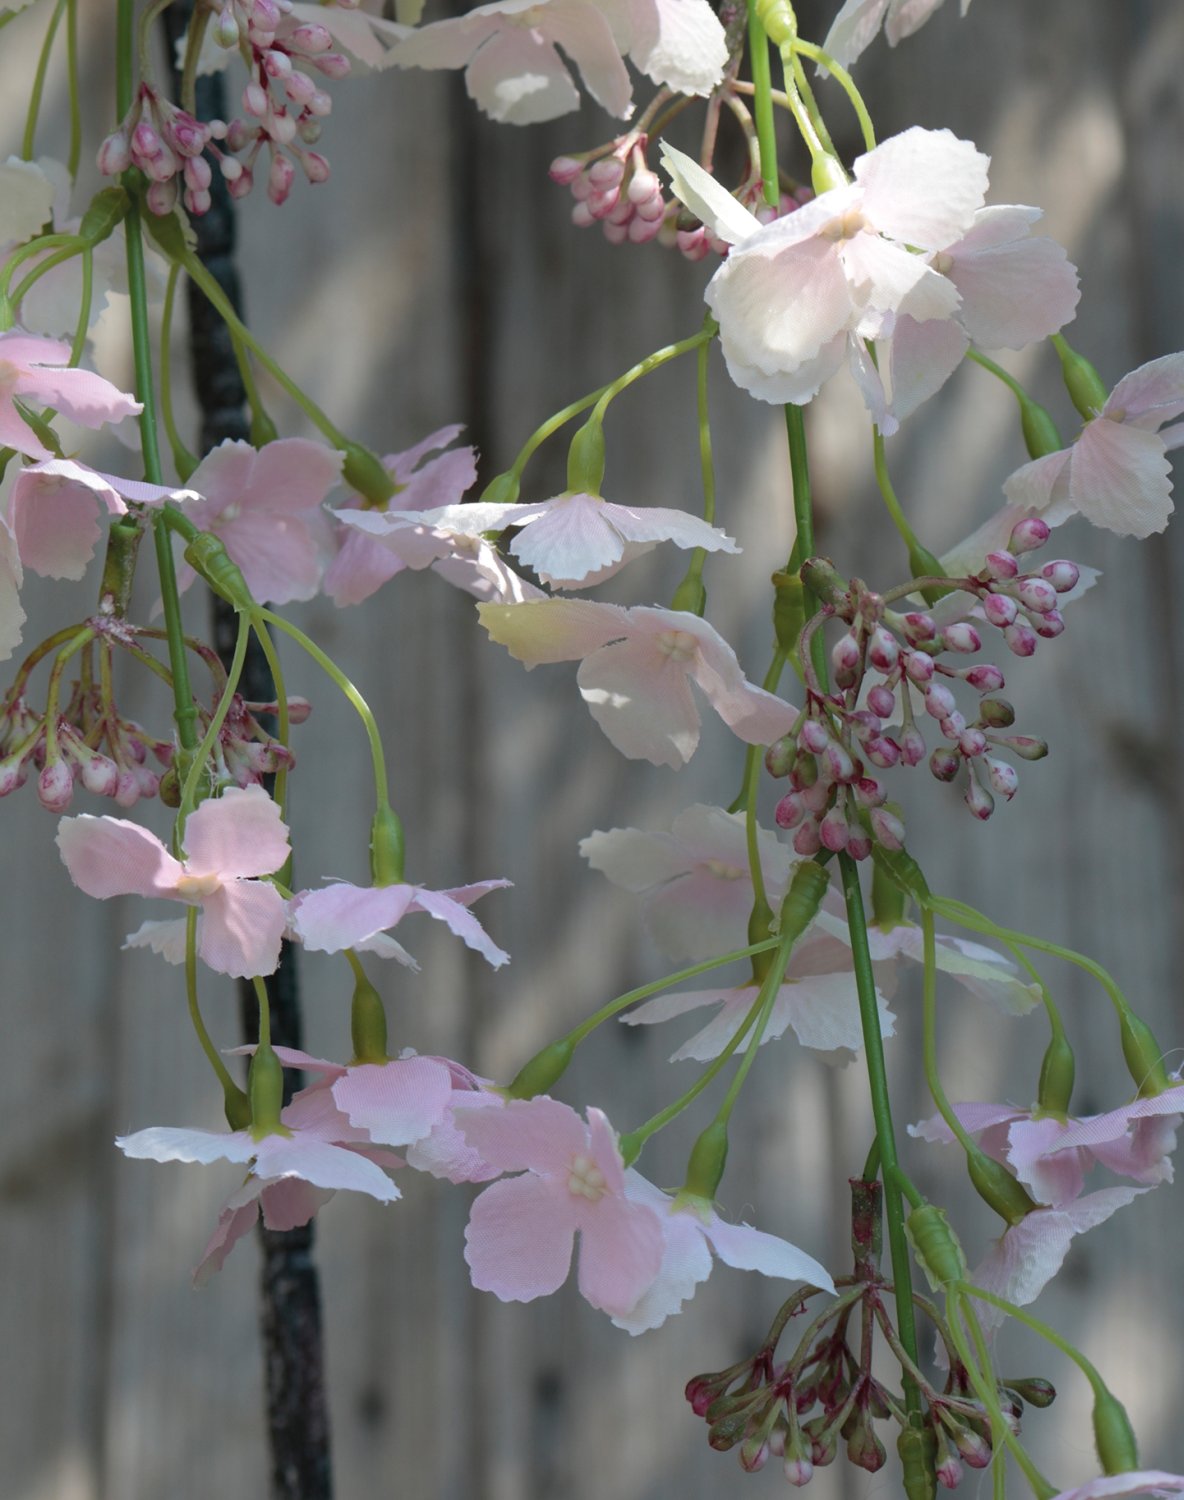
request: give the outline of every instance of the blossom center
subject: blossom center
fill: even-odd
[[[582,1197],[592,1202],[599,1201],[608,1190],[605,1176],[592,1158],[586,1155],[581,1154],[573,1157],[569,1165],[568,1190],[573,1196]]]
[[[657,647],[660,652],[676,662],[684,662],[692,660],[697,648],[696,638],[687,632],[678,630],[663,631],[657,638]]]
[[[868,227],[867,221],[858,209],[850,209],[827,223],[819,232],[821,237],[833,243],[851,239]]]
[[[184,899],[201,899],[214,893],[221,888],[222,882],[217,874],[210,872],[202,874],[183,874],[176,882],[176,893]]]
[[[710,874],[721,880],[732,881],[744,878],[748,874],[747,870],[715,858],[706,861],[705,865]]]

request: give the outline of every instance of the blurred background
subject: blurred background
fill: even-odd
[[[53,823],[26,786],[1,808],[5,860],[0,1069],[0,1490],[6,1500],[236,1500],[266,1493],[255,1243],[244,1241],[209,1287],[194,1293],[188,1279],[236,1171],[129,1163],[111,1147],[113,1136],[152,1124],[219,1126],[220,1098],[188,1029],[180,971],[118,944],[145,916],[138,902],[91,902],[71,887],[52,842]],[[250,323],[264,343],[346,430],[384,454],[461,421],[491,478],[546,415],[699,325],[711,261],[695,267],[656,245],[617,248],[569,223],[570,197],[546,178],[551,157],[605,141],[615,128],[594,106],[543,127],[500,127],[476,114],[455,74],[387,73],[338,83],[323,145],[334,175],[276,210],[258,190],[240,211],[240,262]],[[743,747],[709,715],[697,757],[681,774],[620,758],[586,714],[569,665],[526,673],[476,627],[470,602],[429,574],[404,574],[361,609],[314,602],[292,614],[346,668],[381,717],[413,880],[436,888],[499,875],[515,882],[478,912],[514,962],[494,975],[430,922],[401,932],[423,973],[368,966],[388,998],[394,1042],[457,1057],[498,1079],[605,999],[666,971],[629,898],[586,867],[576,845],[593,828],[666,828],[682,806],[733,798]],[[681,1392],[688,1378],[755,1349],[787,1289],[720,1266],[680,1317],[633,1341],[569,1290],[524,1308],[472,1293],[460,1250],[471,1191],[403,1173],[397,1206],[337,1198],[318,1219],[337,1493],[344,1500],[431,1496],[446,1500],[686,1500],[781,1493],[780,1467],[746,1477],[731,1456],[712,1453]],[[1095,957],[1111,969],[1167,1049],[1180,1043],[1182,949],[1180,524],[1140,545],[1072,523],[1055,550],[1104,570],[1102,581],[1030,663],[1005,663],[1020,730],[1049,738],[1053,750],[985,827],[920,769],[909,786],[910,844],[935,888]],[[981,0],[962,21],[952,3],[894,53],[879,39],[857,68],[882,139],[911,124],[949,128],[993,155],[990,201],[1036,203],[1082,273],[1083,307],[1068,335],[1108,380],[1184,345],[1183,10],[1175,0]],[[1183,1470],[1179,1189],[1162,1186],[1080,1241],[1036,1308],[1096,1360],[1138,1424],[1146,1466]],[[871,1134],[862,1061],[835,1072],[788,1039],[764,1049],[734,1120],[723,1208],[847,1267],[846,1178],[861,1167]],[[711,399],[722,523],[745,552],[708,563],[709,614],[758,679],[770,646],[767,580],[793,540],[781,414],[742,395],[713,355]],[[887,447],[896,485],[922,539],[939,554],[999,506],[1001,481],[1025,459],[1010,398],[986,373],[968,366]],[[300,657],[286,652],[290,690],[314,698],[315,714],[297,733],[292,815],[299,879],[366,878],[367,750],[354,718]],[[879,587],[903,580],[904,559],[872,484],[869,425],[844,375],[808,411],[820,548]],[[680,360],[612,404],[606,494],[623,503],[700,506],[692,362]],[[951,988],[941,996],[940,1055],[950,1097],[1031,1101],[1046,1033],[1041,1015],[1005,1020]],[[665,1062],[686,1028],[604,1028],[583,1050],[559,1091],[629,1129],[692,1081],[691,1065]],[[1028,1413],[1024,1433],[1044,1470],[1065,1487],[1095,1473],[1086,1390],[1059,1358],[1009,1330],[1000,1345],[1007,1373],[1047,1375],[1061,1391],[1052,1410]],[[1116,1106],[1130,1092],[1109,1004],[1076,970],[1045,966],[1078,1054],[1078,1113]],[[908,1142],[905,1165],[923,1190],[948,1203],[973,1262],[994,1232],[991,1216],[963,1190],[954,1154]],[[302,966],[308,1050],[345,1055],[350,987],[344,962],[312,958]],[[15,151],[48,8],[36,5],[0,34],[4,142]],[[931,1113],[920,1074],[919,993],[901,985],[888,1057],[898,1129]],[[89,140],[113,123],[113,6],[82,7]],[[96,576],[75,589],[30,580],[26,645],[91,608]],[[685,562],[668,548],[633,565],[604,597],[666,603]],[[873,1478],[839,1465],[814,1478],[817,1500],[899,1492],[894,1465]],[[1074,430],[1051,352],[1033,349],[1007,363]],[[701,1118],[693,1114],[646,1151],[646,1175],[673,1186]],[[238,1041],[233,988],[205,975],[202,1002],[218,1043]],[[39,150],[62,157],[67,103],[56,67],[47,82]],[[522,498],[545,498],[564,487],[563,439],[531,462]],[[164,734],[170,709],[157,685],[128,677],[124,708]],[[845,102],[832,83],[820,99],[844,152],[859,151]],[[824,35],[837,1],[799,0],[802,33]],[[304,432],[298,413],[267,389],[281,432]],[[969,1470],[962,1491],[985,1495],[992,1479]],[[187,601],[189,627],[203,629],[203,602]],[[673,138],[695,149],[687,117]],[[135,812],[163,831],[160,807]]]

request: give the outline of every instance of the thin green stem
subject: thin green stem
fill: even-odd
[[[769,970],[764,977],[758,995],[759,1007],[747,1045],[739,1066],[730,1083],[713,1122],[719,1126],[727,1123],[757,1055],[781,987],[798,934],[794,933],[782,939]]]
[[[260,976],[254,976],[252,982],[257,999],[259,1014],[258,1043],[260,1048],[270,1047],[271,1043],[270,1004],[266,984]]]
[[[754,908],[767,909],[768,903],[760,856],[757,818],[756,813],[763,757],[759,746],[749,746],[746,753],[744,785],[745,827],[746,846],[753,888]]]
[[[29,254],[54,246],[59,246],[35,265],[11,293],[11,299],[14,306],[19,306],[34,284],[49,272],[83,251],[88,243],[75,235],[55,234],[42,237],[19,249],[6,266],[0,280],[6,288],[16,264],[28,258]]]
[[[993,375],[1012,391],[1021,403],[1030,399],[1027,392],[1020,382],[993,360],[971,346],[965,356]]]
[[[849,98],[858,120],[866,152],[876,147],[875,131],[870,115],[859,91],[849,73],[818,46],[795,36],[791,44],[794,52],[810,59],[821,65],[835,78]]]
[[[78,318],[72,343],[69,363],[71,367],[77,367],[83,354],[90,323],[90,318],[93,299],[93,252],[89,246],[82,253],[82,263],[81,292]]]
[[[266,627],[255,623],[253,628],[267,664],[276,696],[279,741],[287,749],[290,744],[290,713],[282,665],[274,644]],[[282,815],[286,815],[288,766],[283,764],[275,774],[273,796],[280,809]]]
[[[161,417],[172,454],[174,465],[183,482],[187,481],[197,463],[183,441],[176,426],[172,398],[171,361],[169,356],[176,292],[181,268],[173,263],[169,269],[161,318],[159,379]]]
[[[260,608],[257,618],[270,624],[292,638],[327,674],[355,709],[363,723],[370,746],[377,801],[380,808],[389,808],[390,804],[385,759],[380,735],[374,717],[365,700],[354,685],[328,656],[311,639],[295,626],[269,610]]]
[[[978,1149],[950,1104],[940,1080],[937,1057],[936,1036],[936,943],[933,913],[925,907],[920,911],[924,956],[923,1005],[923,1065],[927,1086],[940,1114],[963,1149],[970,1156],[977,1155]]]
[[[22,142],[21,158],[26,161],[33,161],[35,153],[35,137],[46,76],[56,33],[66,7],[66,0],[58,0],[48,25],[33,78]]]
[[[193,811],[199,786],[234,698],[243,670],[250,633],[250,621],[243,613],[237,617],[236,642],[225,685],[201,742],[196,749],[183,784],[177,816],[179,828],[182,832],[186,818]]]
[[[971,1283],[962,1283],[957,1289],[963,1294],[983,1301],[1021,1322],[1056,1348],[1080,1369],[1096,1395],[1109,1394],[1108,1387],[1097,1369],[1083,1353],[1065,1339],[1053,1328],[1024,1309],[992,1293],[979,1288]]]
[[[131,108],[134,86],[135,46],[135,29],[134,25],[135,7],[134,0],[117,0],[116,65],[116,116],[121,122]]]
[[[707,318],[704,327],[693,335],[657,350],[641,360],[604,388],[594,407],[593,416],[602,419],[609,403],[631,384],[672,360],[711,341],[718,333],[718,326],[713,319]]]
[[[203,43],[210,19],[213,13],[209,6],[196,7],[192,14],[186,35],[186,48],[182,68],[180,92],[181,107],[192,115],[196,115],[196,76]]]
[[[789,449],[796,537],[792,556],[797,560],[797,568],[815,552],[812,507],[812,495],[803,410],[799,405],[786,404],[785,419]],[[821,631],[814,631],[809,644],[810,660],[817,681],[824,686],[827,680],[827,664],[824,638]],[[818,605],[815,599],[812,608],[808,608],[804,616],[804,623],[808,623],[818,612]]]
[[[764,197],[769,206],[776,208],[780,202],[780,190],[768,36],[757,14],[755,0],[748,0],[748,25],[750,64],[754,94],[754,115],[759,145],[760,167]]]
[[[66,18],[67,70],[70,111],[70,132],[67,163],[67,169],[72,182],[77,178],[81,156],[82,137],[81,104],[79,84],[78,35],[78,0],[68,0]]]
[[[186,914],[185,978],[189,1016],[200,1045],[221,1085],[225,1095],[229,1098],[242,1095],[242,1091],[231,1076],[222,1058],[210,1037],[199,1009],[197,986],[196,927],[199,913],[197,907],[190,907]]]
[[[837,159],[838,154],[823,117],[806,74],[795,49],[795,53],[792,59],[792,70],[794,81],[805,108],[810,117],[824,150]]]
[[[703,518],[709,525],[714,524],[716,509],[716,486],[712,450],[708,387],[710,343],[705,341],[699,348],[697,356],[697,415],[700,464],[703,493]]]
[[[262,440],[256,438],[256,434],[273,430],[273,424],[267,412],[251,363],[250,354],[243,340],[232,332],[231,337],[232,349],[251,415],[251,437],[256,440],[257,446],[262,446]]]
[[[152,0],[139,18],[139,56],[141,77],[148,77],[151,71],[151,44],[152,30],[158,17],[169,7],[173,0]]]
[[[918,1347],[912,1293],[910,1254],[905,1228],[900,1187],[895,1175],[898,1169],[898,1155],[892,1120],[885,1060],[858,868],[850,856],[843,852],[839,859],[847,912],[852,959],[858,997],[873,1114],[883,1170],[884,1200],[899,1336],[913,1363],[918,1363]],[[904,1397],[911,1425],[919,1425],[921,1418],[920,1394],[912,1377],[902,1377]]]
[[[84,626],[63,646],[57,655],[50,671],[47,688],[44,721],[46,744],[46,763],[56,758],[57,750],[57,721],[62,679],[66,667],[70,659],[95,637],[95,632],[90,626]]]
[[[519,451],[508,473],[519,479],[533,453],[552,435],[573,418],[596,404],[611,386],[605,385],[568,405],[550,417],[533,432]]]
[[[905,515],[892,483],[887,466],[884,439],[878,427],[873,427],[873,456],[876,481],[885,505],[896,528],[910,554],[919,547],[918,540]]]

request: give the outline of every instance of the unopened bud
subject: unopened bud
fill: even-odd
[[[1046,543],[1051,533],[1051,529],[1046,522],[1037,517],[1029,517],[1017,523],[1010,536],[1006,549],[1015,554],[1021,554],[1038,549]]]
[[[981,638],[974,626],[966,622],[957,622],[945,628],[941,635],[941,642],[945,649],[964,654],[971,654],[981,649]]]
[[[1056,1397],[1055,1386],[1042,1376],[1017,1379],[1008,1378],[1000,1383],[1037,1409],[1044,1409],[1051,1405]]]
[[[55,813],[63,812],[70,804],[73,794],[74,779],[70,767],[64,759],[57,759],[45,766],[38,777],[37,796],[42,806],[48,811]]]
[[[1056,607],[1056,591],[1048,580],[1040,577],[1030,577],[1022,579],[1017,587],[1018,596],[1022,604],[1028,609],[1038,613],[1044,613]]]
[[[1015,578],[1019,571],[1019,565],[1015,556],[1009,551],[1001,549],[986,554],[984,570],[989,577],[996,581],[1005,581]]]
[[[925,693],[925,704],[926,712],[932,717],[940,721],[949,717],[956,710],[956,700],[952,692],[941,683],[932,683]]]
[[[900,737],[902,760],[905,765],[910,767],[918,765],[925,757],[925,744],[924,737],[915,725],[911,725]]]
[[[1003,628],[1013,623],[1018,613],[1018,606],[1015,600],[1007,595],[989,592],[982,598],[981,605],[988,622],[996,627]]]
[[[838,640],[832,649],[831,656],[832,665],[836,672],[855,672],[859,666],[860,658],[859,646],[855,635],[849,632]]]
[[[1013,767],[995,757],[985,756],[983,760],[990,786],[993,792],[1007,800],[1013,797],[1018,786],[1018,775]]]
[[[122,130],[117,130],[105,138],[101,144],[97,156],[98,169],[103,175],[112,176],[127,170],[131,163],[131,152],[128,137]]]
[[[973,1468],[985,1468],[991,1463],[992,1449],[990,1443],[980,1435],[962,1424],[957,1424],[952,1433],[953,1441],[965,1463]]]
[[[1034,654],[1038,641],[1035,631],[1024,623],[1016,622],[1004,629],[1003,636],[1008,648],[1017,656],[1026,658]]]
[[[766,749],[764,760],[766,769],[770,775],[776,778],[788,776],[793,765],[797,752],[797,746],[793,738],[787,735],[776,741]]]
[[[1048,746],[1046,742],[1038,738],[1027,736],[993,736],[990,743],[1007,748],[1024,760],[1033,761],[1042,759],[1048,755]]]
[[[939,747],[932,752],[929,761],[929,767],[932,775],[940,781],[949,783],[954,780],[960,768],[961,760],[957,753],[944,747]]]
[[[983,698],[979,704],[979,721],[990,728],[1008,728],[1015,722],[1015,711],[1010,703],[1003,699]]]
[[[793,847],[796,853],[805,858],[810,858],[819,852],[822,846],[817,824],[812,821],[804,822],[798,827],[793,840]]]
[[[87,791],[99,796],[114,796],[119,778],[119,769],[113,760],[106,756],[96,753],[85,758],[81,763],[80,780]]]
[[[1059,609],[1054,608],[1042,614],[1036,615],[1032,621],[1032,627],[1038,636],[1044,639],[1053,639],[1059,636],[1065,630],[1065,623],[1064,618]]]
[[[910,612],[904,616],[905,626],[905,632],[909,640],[914,644],[931,641],[936,637],[937,627],[932,618],[926,614],[915,612]]]
[[[924,687],[931,681],[935,672],[935,665],[931,657],[922,652],[911,652],[906,656],[904,665],[907,676],[914,684]]]
[[[899,649],[893,635],[882,626],[877,626],[871,633],[868,646],[868,659],[878,671],[889,672],[896,666],[899,655]]]
[[[1004,676],[998,667],[992,664],[984,664],[973,667],[965,672],[964,680],[979,693],[996,691],[1004,686]]]
[[[994,810],[994,798],[986,789],[982,787],[975,776],[971,774],[964,797],[965,804],[974,816],[981,821],[985,821],[990,818]]]
[[[551,162],[549,169],[549,175],[554,182],[560,185],[568,185],[578,177],[583,169],[582,163],[574,158],[566,156],[558,156]]]

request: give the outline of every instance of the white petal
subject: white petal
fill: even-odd
[[[719,238],[730,244],[739,244],[762,227],[759,219],[742,205],[709,173],[697,162],[676,148],[662,141],[660,162],[670,178],[673,192],[695,216]]]

